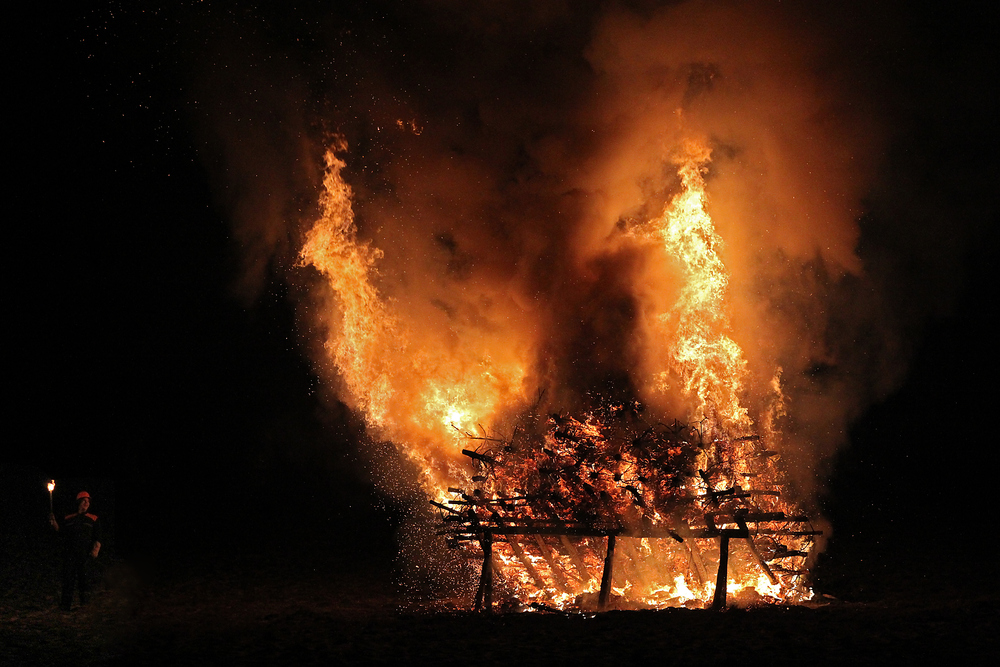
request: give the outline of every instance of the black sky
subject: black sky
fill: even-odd
[[[431,22],[414,3],[301,6],[263,2],[237,10],[200,2],[142,9],[132,3],[88,3],[63,14],[41,10],[16,27],[9,26],[8,158],[7,275],[7,359],[12,399],[1,461],[10,480],[4,497],[27,522],[44,495],[26,497],[38,477],[65,479],[68,485],[98,484],[114,490],[117,531],[123,544],[140,545],[157,534],[148,517],[170,505],[202,537],[220,516],[239,522],[250,504],[283,530],[309,532],[324,515],[339,525],[370,522],[380,534],[391,532],[391,518],[370,507],[384,499],[368,483],[352,452],[361,430],[345,411],[323,406],[279,268],[267,272],[248,298],[241,249],[231,227],[231,193],[219,192],[218,152],[205,128],[225,96],[274,97],[271,107],[294,107],[321,116],[316,87],[350,88],[366,76],[364,54],[388,63],[410,48],[423,67],[448,66],[456,52],[421,36]],[[870,218],[899,216],[909,228],[888,241],[862,235],[861,245],[889,276],[911,362],[904,384],[861,416],[851,434],[852,445],[833,464],[827,505],[836,529],[862,540],[867,526],[901,534],[944,523],[971,529],[973,511],[993,509],[989,475],[996,467],[995,283],[998,165],[995,19],[973,2],[944,7],[903,4],[859,13],[865,35],[890,34],[857,58],[880,64],[871,86],[893,126],[883,176],[870,196]],[[206,69],[264,51],[287,59],[259,64],[289,74],[288,90],[249,92],[235,79],[232,91],[206,90]],[[582,20],[572,19],[558,41],[573,42]],[[852,21],[818,11],[846,31]],[[323,72],[327,79],[297,78],[300,71]],[[303,99],[283,100],[286,91],[299,91]]]

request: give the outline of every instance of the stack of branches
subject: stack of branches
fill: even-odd
[[[605,534],[611,530],[639,532],[691,523],[691,512],[697,513],[698,500],[704,497],[698,462],[709,463],[708,451],[720,447],[720,441],[705,442],[701,429],[677,422],[646,424],[622,410],[598,416],[592,414],[583,419],[559,414],[521,419],[508,439],[486,434],[464,433],[477,447],[463,451],[478,463],[478,472],[472,479],[476,488],[461,501],[475,505],[487,502],[495,504],[481,519],[502,518],[562,523],[589,530],[591,534]]]

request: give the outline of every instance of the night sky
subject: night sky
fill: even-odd
[[[134,3],[86,3],[63,15],[43,8],[8,30],[8,158],[5,274],[7,287],[8,430],[1,456],[5,513],[26,531],[47,513],[43,479],[60,480],[57,502],[68,509],[70,494],[85,486],[96,496],[95,510],[113,520],[116,548],[126,556],[166,548],[206,549],[274,536],[291,543],[318,533],[363,535],[380,549],[390,551],[399,508],[374,486],[354,452],[364,430],[346,409],[324,396],[305,350],[310,344],[297,324],[279,252],[248,281],[246,251],[233,227],[235,192],[227,184],[214,125],[225,103],[302,108],[315,125],[286,131],[314,136],[324,133],[322,91],[349,89],[352,78],[365,78],[364,48],[384,60],[439,66],[463,55],[433,41],[435,23],[415,3],[393,2],[307,7],[263,2],[229,10],[207,2],[142,9]],[[879,66],[866,84],[890,126],[877,187],[868,196],[860,246],[889,278],[907,371],[896,388],[856,417],[847,448],[831,463],[825,506],[835,529],[832,553],[967,531],[990,521],[996,505],[990,479],[997,465],[996,426],[995,280],[998,162],[995,20],[977,2],[937,7],[897,3],[878,9],[858,7],[856,27],[844,19],[835,32],[857,27],[868,52],[851,56]],[[287,90],[249,94],[241,68],[226,82],[217,65],[267,51],[271,81],[287,75]],[[602,3],[587,3],[563,23],[566,33],[539,35],[565,46]],[[890,238],[879,238],[880,220],[892,220]],[[260,102],[296,91],[302,99]],[[655,3],[633,2],[642,11]]]

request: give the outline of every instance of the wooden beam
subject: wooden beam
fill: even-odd
[[[452,514],[461,516],[463,514],[456,510],[438,502],[431,500],[430,503],[432,505],[448,512],[452,513]]]
[[[463,449],[462,454],[479,461],[490,464],[495,463],[495,459],[487,455],[481,454],[477,452],[465,449]]]
[[[547,563],[552,573],[553,580],[558,588],[565,593],[569,593],[573,592],[554,557],[550,548],[545,542],[541,535],[535,534],[535,541],[541,554]]]
[[[592,577],[586,567],[585,563],[580,555],[578,550],[566,534],[560,534],[559,537],[561,542],[566,549],[582,581],[585,585],[592,581]]]
[[[704,585],[708,578],[705,570],[702,556],[699,548],[694,539],[689,539],[682,542],[685,548],[688,556],[689,562],[695,575],[699,581],[699,585]]]
[[[534,581],[538,589],[544,590],[548,587],[536,569],[523,551],[515,538],[508,535],[507,540],[511,548],[515,555],[520,561]]]

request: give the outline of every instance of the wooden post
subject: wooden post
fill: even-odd
[[[712,609],[717,610],[724,609],[726,605],[728,574],[729,538],[727,534],[723,533],[720,537],[720,556],[715,593],[713,598]]]
[[[609,597],[612,580],[614,552],[615,548],[616,537],[614,533],[608,535],[607,540],[607,546],[598,604],[600,610],[605,609]]]
[[[492,535],[486,532],[481,542],[484,553],[484,557],[481,575],[481,585],[483,592],[483,606],[485,613],[491,614],[493,610],[493,581]]]

